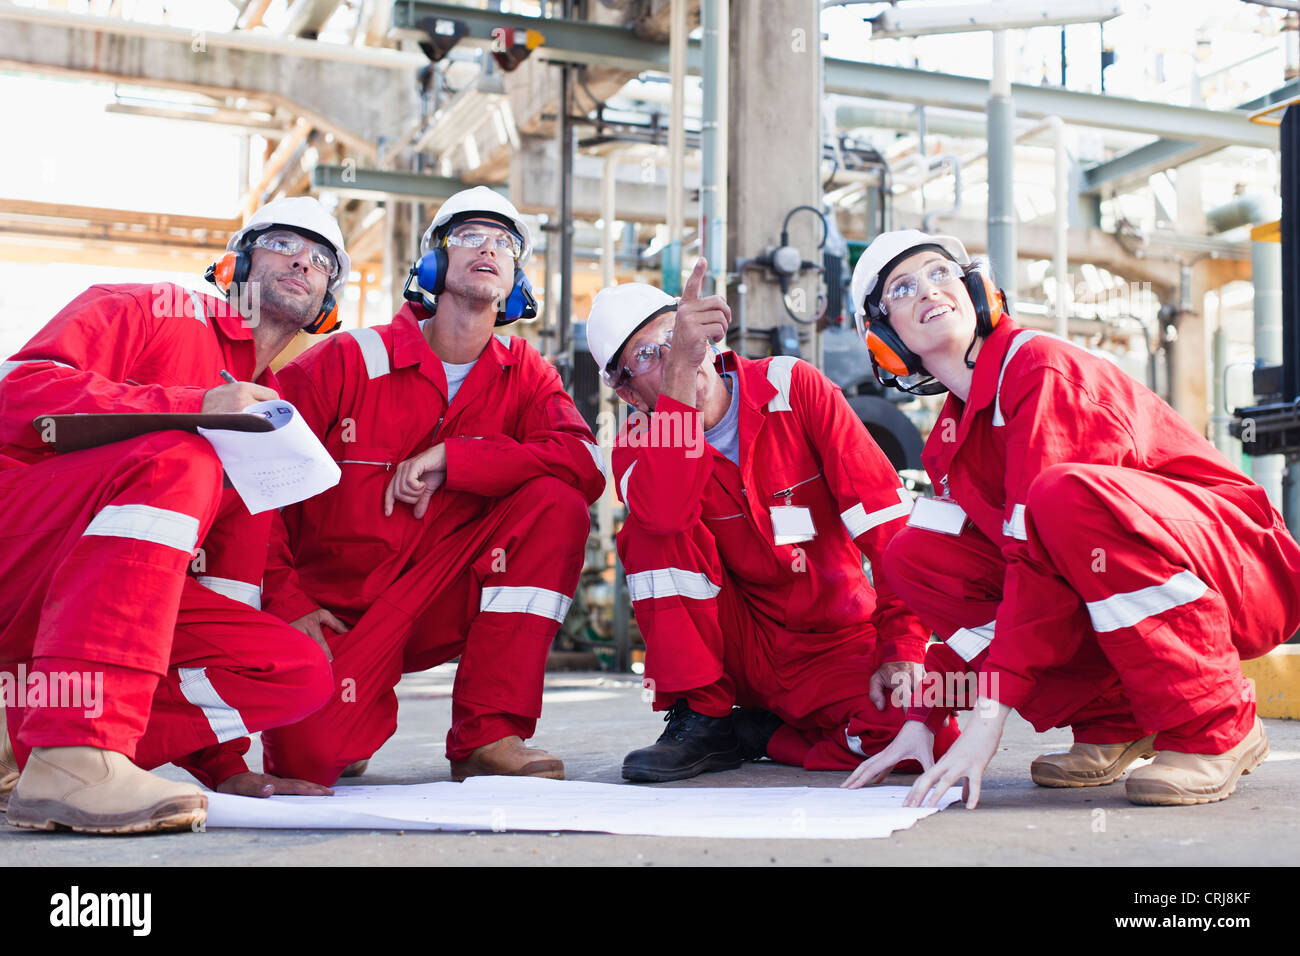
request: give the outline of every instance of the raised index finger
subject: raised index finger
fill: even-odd
[[[707,269],[707,260],[702,256],[697,258],[693,269],[684,287],[681,297],[681,301],[696,301],[699,297],[703,279]]]

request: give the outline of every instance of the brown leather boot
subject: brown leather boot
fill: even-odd
[[[1224,800],[1234,792],[1238,778],[1244,773],[1250,773],[1261,765],[1269,754],[1268,739],[1258,716],[1251,730],[1241,742],[1223,754],[1200,755],[1161,750],[1150,765],[1135,770],[1126,781],[1126,794],[1130,802],[1141,805],[1194,805]]]
[[[20,774],[8,734],[4,706],[0,703],[0,813],[6,810],[11,792],[16,784]]]
[[[564,769],[562,761],[545,751],[526,747],[519,736],[508,736],[493,743],[478,748],[463,762],[451,762],[453,780],[460,782],[471,776],[492,775],[541,777],[564,780]]]
[[[1058,788],[1097,786],[1109,784],[1120,778],[1133,761],[1151,757],[1156,753],[1153,746],[1154,734],[1139,740],[1125,743],[1107,744],[1074,743],[1069,751],[1044,754],[1034,760],[1030,767],[1031,779],[1040,786]]]
[[[8,822],[14,826],[43,830],[63,828],[89,833],[120,834],[192,829],[206,821],[207,800],[203,791],[197,785],[171,782],[142,770],[121,753],[89,746],[34,748],[10,798],[7,813]]]

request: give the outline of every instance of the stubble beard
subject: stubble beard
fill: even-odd
[[[486,279],[487,273],[458,277],[448,280],[445,292],[470,303],[482,306],[495,305],[496,311],[500,311],[509,292],[502,290],[498,283]],[[475,275],[482,275],[485,279],[479,280]]]
[[[252,318],[258,323],[264,323],[283,330],[296,331],[311,323],[319,310],[319,302],[313,303],[303,298],[285,294],[280,289],[278,283],[279,276],[268,276],[260,282],[258,305],[258,314]]]

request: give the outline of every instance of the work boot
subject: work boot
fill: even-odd
[[[364,759],[355,761],[343,769],[340,776],[344,778],[351,778],[362,777],[368,768],[368,759]]]
[[[121,753],[89,746],[34,748],[9,800],[7,818],[10,825],[41,830],[64,828],[87,833],[120,834],[192,829],[206,821],[207,799],[201,788],[192,784],[171,782],[140,769]]]
[[[1126,794],[1130,802],[1141,805],[1194,805],[1224,800],[1234,792],[1239,775],[1257,770],[1269,754],[1268,739],[1258,716],[1251,730],[1241,742],[1223,754],[1190,754],[1172,751],[1160,751],[1151,765],[1133,770],[1126,782]]]
[[[1120,778],[1134,760],[1149,758],[1155,754],[1153,743],[1154,734],[1136,741],[1111,744],[1074,743],[1069,751],[1043,754],[1032,762],[1030,772],[1032,781],[1041,786],[1055,788],[1069,788],[1107,785]]]
[[[768,757],[767,746],[773,736],[783,723],[779,717],[768,711],[757,708],[748,708],[738,707],[732,711],[732,718],[741,758],[746,761],[756,761]]]
[[[508,736],[490,744],[475,749],[465,761],[451,763],[453,781],[463,782],[467,777],[489,775],[539,777],[564,780],[564,769],[562,761],[544,750],[526,747],[520,736]]]
[[[621,773],[625,779],[642,782],[662,782],[689,778],[704,772],[736,769],[743,761],[732,715],[716,718],[706,716],[692,710],[685,699],[680,699],[665,713],[666,729],[654,745],[631,752],[625,758]]]
[[[10,795],[20,775],[16,762],[16,758],[9,739],[4,706],[0,703],[0,812],[6,811]]]

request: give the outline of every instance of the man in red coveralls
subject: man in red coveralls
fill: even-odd
[[[679,302],[652,286],[625,283],[599,292],[588,325],[588,344],[607,382],[636,410],[617,439],[613,462],[618,489],[629,513],[617,540],[639,626],[646,642],[646,677],[668,726],[656,744],[626,755],[622,776],[639,782],[681,779],[763,757],[817,770],[849,768],[886,745],[903,724],[903,711],[886,700],[887,688],[918,678],[928,631],[901,603],[878,573],[874,591],[861,565],[864,553],[875,567],[911,508],[911,496],[835,385],[809,364],[787,356],[752,361],[728,352],[713,357],[711,343],[722,339],[731,316],[724,298],[698,296],[706,263],[698,261]],[[955,738],[955,724],[935,745],[941,754]]]
[[[313,198],[279,199],[260,210],[229,243],[227,257],[215,267],[230,285],[228,302],[169,284],[96,286],[77,297],[0,369],[0,581],[0,714],[0,798],[7,798],[9,823],[24,827],[114,833],[188,828],[205,820],[207,799],[199,787],[165,780],[145,771],[173,760],[211,788],[248,795],[328,792],[319,786],[247,772],[247,734],[300,718],[321,704],[330,687],[327,657],[311,640],[257,608],[270,514],[250,515],[233,489],[223,491],[222,466],[205,439],[173,429],[61,455],[31,423],[40,415],[66,413],[238,412],[253,402],[280,397],[269,363],[300,329],[319,327],[350,268],[337,225]],[[223,370],[238,380],[223,385]]]
[[[1155,753],[1155,761],[1128,774],[1129,801],[1152,806],[1222,801],[1268,755],[1268,743],[1239,661],[1265,654],[1300,626],[1300,549],[1266,495],[1155,395],[1107,361],[1052,336],[1019,328],[1002,311],[999,295],[955,239],[910,230],[877,236],[854,269],[853,300],[875,361],[911,388],[935,381],[950,393],[922,458],[943,499],[920,506],[887,551],[883,572],[911,607],[946,641],[931,647],[921,699],[894,744],[853,774],[849,786],[870,782],[928,745],[927,724],[963,702],[947,699],[952,675],[978,671],[976,712],[955,748],[917,781],[906,802],[932,804],[956,781],[966,779],[968,807],[978,803],[980,781],[1012,707],[1039,729],[1070,725],[1076,742],[1068,752],[1042,755],[1030,767],[1033,781],[1047,787],[1096,786],[1117,780],[1134,760]]]
[[[486,774],[563,777],[563,762],[542,750],[525,747],[540,716],[545,657],[576,591],[589,525],[589,506],[604,489],[603,458],[555,371],[524,339],[494,334],[494,326],[514,320],[527,281],[521,269],[531,249],[527,227],[512,204],[485,186],[453,195],[441,206],[422,242],[423,255],[413,272],[421,284],[389,325],[353,330],[308,351],[281,370],[281,385],[343,470],[338,487],[284,511],[273,541],[265,588],[267,609],[331,645],[337,690],[327,705],[304,721],[263,735],[267,771],[332,784],[345,770],[354,775],[397,728],[396,686],[403,672],[420,671],[459,657],[446,750],[454,780]]]

